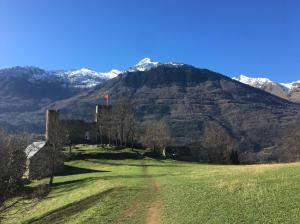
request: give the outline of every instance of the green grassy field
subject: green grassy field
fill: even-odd
[[[81,146],[76,150],[83,155],[66,163],[67,168],[63,175],[54,177],[55,182],[52,192],[33,208],[9,220],[8,223],[141,223],[256,223],[300,223],[300,163],[269,165],[230,166],[226,165],[208,165],[167,160],[156,160],[148,158],[144,159],[132,158],[130,153],[124,155],[132,159],[118,159],[120,151],[116,152],[110,152],[95,146]]]

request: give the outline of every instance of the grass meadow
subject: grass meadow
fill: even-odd
[[[147,158],[142,159],[128,149],[117,151],[106,150],[95,146],[81,146],[74,150],[75,156],[69,161],[65,163],[66,168],[63,173],[55,177],[53,190],[46,198],[27,211],[18,214],[6,222],[9,223],[92,223],[172,223],[176,224],[201,223],[300,223],[300,163],[260,165],[215,165],[184,162],[169,160],[158,160]],[[30,184],[36,186],[41,181]]]

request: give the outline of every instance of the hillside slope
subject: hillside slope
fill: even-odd
[[[51,106],[55,108],[62,109],[64,113],[68,113],[78,117],[93,117],[94,105],[101,102],[103,94],[107,92],[110,94],[111,102],[122,97],[127,97],[135,107],[139,122],[139,129],[142,134],[147,121],[164,119],[170,127],[174,147],[179,149],[188,148],[193,157],[203,161],[224,159],[223,151],[237,151],[240,155],[240,159],[244,162],[254,162],[278,159],[279,146],[285,143],[284,137],[287,128],[299,119],[300,106],[263,91],[238,82],[220,74],[204,69],[200,69],[186,65],[159,65],[158,67],[145,71],[127,72],[94,88],[94,89],[69,99],[57,102]],[[207,142],[213,136],[220,136],[220,143],[218,147]],[[220,150],[218,158],[210,158],[209,152],[213,148]]]
[[[275,82],[267,78],[254,78],[248,77],[244,75],[241,75],[237,77],[233,77],[233,79],[238,81],[256,88],[258,88],[280,97],[294,102],[300,103],[300,81],[298,81],[290,83],[281,83]]]
[[[0,127],[12,131],[44,132],[43,128],[45,108],[51,108],[51,104],[59,100],[67,99],[83,92],[88,91],[99,84],[120,75],[121,71],[114,69],[108,72],[98,72],[87,68],[83,68],[76,70],[65,70],[49,71],[35,67],[26,66],[24,67],[17,66],[12,68],[0,69]],[[148,58],[145,58],[129,69],[131,71],[145,71],[157,66],[157,65],[161,63],[155,62]]]
[[[73,153],[74,158],[67,162],[65,171],[54,178],[54,182],[51,193],[35,206],[28,205],[29,209],[23,210],[7,220],[6,224],[24,223],[47,224],[59,223],[74,224],[93,224],[122,223],[127,224],[160,223],[173,224],[202,223],[208,220],[212,223],[243,223],[247,224],[258,223],[300,223],[300,202],[299,198],[300,182],[299,172],[300,168],[300,163],[242,166],[198,164],[171,160],[156,160],[148,158],[140,159],[133,159],[136,153],[129,150],[109,150],[94,146],[77,146]],[[127,157],[121,158],[118,154],[126,153]],[[36,186],[40,182],[36,182],[32,187]]]
[[[82,90],[73,88],[63,83],[58,79],[49,75],[45,70],[33,67],[15,67],[10,69],[4,69],[0,70],[0,127],[15,131],[22,131],[26,130],[39,132],[42,131],[41,122],[33,119],[32,113],[33,113],[50,104],[56,101],[68,98],[77,94]]]

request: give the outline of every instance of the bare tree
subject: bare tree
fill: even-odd
[[[156,121],[148,124],[146,128],[145,134],[143,138],[143,144],[151,148],[153,152],[159,152],[162,156],[166,157],[166,147],[167,145],[170,141],[170,135],[169,130],[165,122],[163,121]]]
[[[21,192],[24,186],[24,183],[22,178],[26,168],[26,155],[24,151],[25,148],[28,143],[27,139],[25,135],[9,135],[2,130],[0,130],[0,186],[0,223],[6,218],[9,213],[9,210],[19,205],[22,200],[22,197],[14,197]]]
[[[282,144],[280,146],[279,152],[277,156],[278,160],[287,162],[294,161],[299,161],[300,159],[300,122],[296,122],[296,123],[285,128],[284,131],[282,140]]]
[[[134,140],[135,136],[135,116],[132,104],[127,100],[127,99],[123,98],[117,101],[116,101],[111,112],[111,117],[108,118],[107,128],[109,134],[114,141],[116,146],[122,146],[120,147],[128,146],[129,142],[132,147],[133,147]]]
[[[122,147],[130,145],[133,147],[134,140],[135,136],[135,117],[133,108],[129,101],[124,98],[116,101],[113,107],[104,107],[99,110],[97,116],[97,129],[100,136],[100,143],[102,144],[106,143],[111,144]]]
[[[131,150],[132,148],[133,150],[136,134],[136,119],[134,114],[133,111],[130,111],[127,116],[126,119],[125,124],[126,122],[126,144],[130,143]]]
[[[148,123],[146,126],[144,135],[142,139],[144,145],[151,149],[154,153],[155,152],[157,147],[157,131],[156,126],[154,122],[150,122],[152,123]]]
[[[166,157],[166,147],[170,142],[170,133],[168,127],[166,123],[162,121],[160,121],[156,124],[157,126],[157,128],[159,135],[157,139],[157,144],[160,150],[163,157]]]
[[[100,144],[103,145],[104,143],[104,138],[107,134],[107,129],[108,125],[107,123],[108,115],[108,111],[106,110],[99,110],[97,116],[98,116],[97,119],[97,126],[100,140]]]
[[[50,176],[49,183],[49,189],[50,191],[53,183],[54,176],[56,169],[56,165],[60,163],[63,159],[63,155],[62,151],[64,146],[68,143],[68,133],[66,125],[62,123],[57,119],[54,119],[51,125],[51,129],[48,132],[48,140],[47,145],[48,143],[49,147],[47,151],[48,156],[48,168],[50,169],[45,171],[50,173],[49,174],[49,178]]]
[[[113,136],[113,117],[112,110],[109,110],[106,114],[105,127],[105,131],[109,146],[110,145],[112,144]]]
[[[202,148],[204,148],[207,152],[209,162],[230,163],[235,162],[236,164],[236,161],[230,161],[233,159],[237,160],[236,142],[235,141],[226,130],[226,129],[219,125],[215,122],[209,122],[204,131],[202,138]]]
[[[121,148],[122,147],[124,146],[125,134],[126,123],[126,119],[130,111],[130,103],[125,99],[121,99],[117,101],[114,106],[114,112],[113,110],[114,116],[115,119],[114,119],[117,130],[117,134]]]

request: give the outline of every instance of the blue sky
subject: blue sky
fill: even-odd
[[[67,69],[87,67],[100,71],[106,71],[113,68],[124,69],[129,67],[144,57],[149,57],[157,61],[164,62],[173,61],[187,63],[198,67],[207,68],[231,76],[243,73],[255,76],[266,76],[276,81],[285,82],[300,80],[300,0],[211,0],[207,1],[185,0],[55,0],[0,0],[0,68],[18,65],[32,65],[47,69]]]

